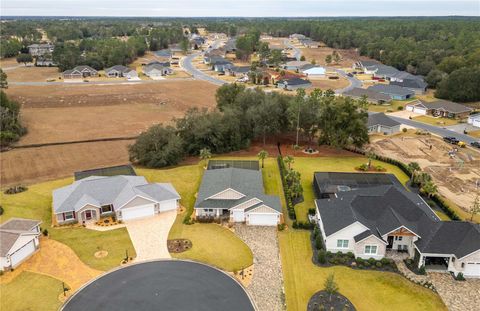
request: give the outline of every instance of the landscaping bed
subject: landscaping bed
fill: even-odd
[[[167,243],[168,251],[171,253],[179,253],[183,252],[192,248],[192,243],[190,240],[186,239],[174,239],[172,240],[168,240]]]
[[[317,311],[321,310],[330,311],[354,311],[356,310],[352,303],[344,296],[338,293],[330,295],[326,291],[322,290],[314,294],[310,299],[307,306],[307,311]]]

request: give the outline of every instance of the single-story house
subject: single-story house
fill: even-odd
[[[316,66],[313,67],[304,69],[303,69],[300,71],[308,77],[313,78],[318,78],[325,77],[326,71],[324,67]]]
[[[350,90],[348,90],[342,93],[343,96],[348,96],[353,98],[356,99],[366,98],[366,99],[369,103],[381,105],[389,104],[392,100],[390,96],[382,93],[377,92],[373,90],[360,88],[353,88]]]
[[[287,90],[294,90],[302,88],[305,89],[311,87],[312,83],[309,81],[304,79],[298,78],[292,78],[288,79],[283,79],[277,82],[277,87],[280,88]]]
[[[222,49],[218,48],[220,49],[215,49],[211,50],[206,53],[205,53],[203,61],[206,64],[210,64],[211,60],[215,59],[216,58],[224,58],[225,54],[225,53],[224,49]]]
[[[136,176],[119,175],[110,177],[100,176],[91,176],[74,182],[70,185],[65,187],[59,188],[53,191],[53,211],[56,222],[62,224],[77,221],[81,223],[92,222],[96,221],[103,216],[115,215],[119,219],[124,221],[151,216],[165,211],[176,210],[179,205],[180,196],[170,183],[148,183],[143,176]]]
[[[48,58],[44,58],[43,56],[40,56],[35,59],[35,66],[40,67],[49,67],[56,66],[56,64],[52,59]]]
[[[138,75],[136,71],[132,69],[122,65],[116,65],[105,69],[105,73],[107,77],[112,78],[114,78],[125,77],[129,79],[138,77]]]
[[[390,82],[391,85],[395,85],[403,87],[411,90],[415,92],[415,94],[423,94],[426,92],[428,84],[421,78],[419,77],[417,78],[410,78],[404,79],[400,81],[396,80]]]
[[[0,225],[0,270],[3,271],[13,269],[15,268],[31,256],[38,250],[39,246],[40,227],[41,221],[21,218],[12,218]]]
[[[64,79],[80,79],[90,77],[97,77],[98,75],[98,71],[89,66],[85,65],[80,65],[82,66],[77,66],[72,69],[64,71],[62,75]]]
[[[289,61],[284,64],[286,65],[283,65],[283,68],[287,70],[292,70],[297,71],[301,69],[302,67],[303,66],[312,64],[310,62],[306,61],[300,61],[294,60],[296,61]]]
[[[173,73],[173,69],[167,66],[165,66],[160,63],[155,62],[153,63],[147,64],[147,65],[143,67],[143,73],[153,79],[157,79],[163,77],[161,76],[169,75]]]
[[[279,197],[264,194],[262,176],[262,171],[243,168],[226,167],[224,168],[208,169],[204,173],[195,204],[194,206],[196,218],[218,218],[234,222],[246,223],[247,225],[268,226],[275,226],[283,221],[281,205]]]
[[[210,60],[211,69],[217,72],[224,72],[228,70],[229,68],[233,66],[233,64],[229,61],[225,59],[221,58],[223,59],[215,59],[211,61]]]
[[[436,100],[432,102],[428,102],[420,100],[415,101],[406,105],[406,110],[416,113],[424,115],[432,115],[437,117],[460,118],[460,119],[465,118],[473,111],[473,109],[458,103],[453,102],[445,100]]]
[[[300,34],[294,33],[296,34],[292,34],[288,37],[291,39],[294,39],[301,40],[306,38],[306,36],[302,34]]]
[[[37,57],[38,56],[42,56],[46,54],[52,54],[54,50],[54,45],[50,43],[45,43],[43,44],[34,44],[27,46],[28,50],[30,55]]]
[[[392,174],[370,173],[326,173],[314,173],[314,187],[318,198],[315,202],[317,223],[322,235],[326,250],[332,252],[353,253],[355,257],[380,259],[402,253],[407,257],[413,259],[418,268],[424,266],[426,270],[450,272],[456,275],[461,273],[466,277],[480,277],[480,225],[462,221],[441,221],[425,201],[418,195],[408,191]]]
[[[399,74],[400,71],[394,67],[381,64],[380,64],[376,66],[376,71],[375,69],[373,75],[375,78],[389,80]]]
[[[370,134],[375,133],[382,133],[388,135],[400,132],[401,123],[398,122],[392,119],[383,113],[372,113],[368,115],[367,127]]]
[[[471,126],[480,127],[480,113],[476,113],[478,114],[473,114],[468,117],[467,123],[473,125]]]
[[[248,74],[250,71],[251,67],[249,66],[231,66],[228,68],[226,68],[226,73],[227,71],[229,75],[237,77],[242,77],[248,75]]]
[[[156,51],[153,53],[158,57],[165,59],[169,59],[171,58],[173,54],[171,50],[169,49],[164,49]]]
[[[373,74],[380,63],[376,61],[358,61],[353,64],[353,69],[362,71],[366,74]]]
[[[230,38],[225,44],[223,48],[224,48],[226,53],[235,53],[236,51],[236,39],[234,38]]]
[[[409,89],[395,85],[377,84],[372,86],[368,87],[368,90],[370,90],[384,94],[389,95],[392,99],[397,100],[405,100],[411,98],[415,96],[415,92]]]

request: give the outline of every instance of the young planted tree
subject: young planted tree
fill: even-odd
[[[283,160],[285,164],[286,163],[287,165],[289,170],[291,170],[291,164],[295,163],[294,162],[294,158],[292,156],[286,155],[288,156],[285,156]]]
[[[325,286],[325,290],[329,295],[329,300],[331,303],[332,299],[332,295],[336,294],[338,291],[338,286],[334,279],[334,275],[333,273],[329,275],[325,281],[324,286]]]
[[[334,62],[337,64],[340,62],[341,58],[340,54],[336,51],[333,51],[332,55],[333,61]]]
[[[262,150],[257,154],[259,155],[257,155],[259,159],[260,159],[262,164],[262,168],[264,168],[264,161],[268,156],[268,152],[266,150]]]
[[[325,62],[328,66],[329,65],[332,63],[332,54],[331,56],[330,54],[326,56],[325,58]]]
[[[416,162],[411,162],[408,164],[408,168],[411,174],[410,184],[411,182],[412,184],[414,180],[416,175],[421,169],[418,163]]]
[[[436,185],[431,181],[428,181],[422,185],[422,188],[425,193],[426,193],[429,198],[436,194],[438,190]]]
[[[473,203],[471,207],[470,213],[471,211],[471,216],[470,221],[473,221],[473,219],[475,215],[480,213],[480,202],[479,195],[477,194]]]
[[[211,158],[212,156],[212,154],[209,148],[202,148],[199,153],[201,161],[205,163],[204,167],[206,167],[207,163],[207,160]]]

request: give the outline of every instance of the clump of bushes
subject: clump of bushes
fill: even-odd
[[[454,275],[454,279],[458,281],[464,281],[466,280],[462,272],[459,272],[455,277]]]
[[[0,205],[0,215],[3,215],[4,211],[3,207]]]
[[[315,225],[312,223],[307,221],[303,222],[304,221],[299,221],[295,220],[292,225],[293,228],[296,229],[302,229],[309,230],[313,229]]]
[[[18,186],[13,186],[9,188],[4,191],[5,194],[15,194],[27,191],[29,189],[25,186],[21,185],[16,185]]]

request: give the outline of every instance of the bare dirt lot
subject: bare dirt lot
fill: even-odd
[[[129,162],[127,146],[134,141],[115,141],[111,142],[100,142],[75,144],[11,150],[0,154],[1,172],[0,182],[2,187],[13,184],[30,184],[41,181],[71,176],[76,171],[108,166],[125,164]]]
[[[480,153],[471,149],[460,148],[452,158],[448,153],[452,150],[452,146],[435,137],[397,135],[389,138],[378,136],[371,138],[372,145],[376,153],[390,157],[406,163],[413,162],[417,162],[425,172],[431,174],[441,194],[464,210],[468,212],[476,195],[480,192],[475,183],[480,183]]]
[[[305,57],[307,61],[315,60],[317,64],[325,66],[326,64],[325,60],[326,56],[332,54],[335,49],[333,49],[329,47],[320,47],[318,48],[302,48],[301,51]],[[355,50],[350,50],[336,49],[336,51],[341,55],[342,59],[337,65],[340,67],[352,67],[353,63],[358,60],[367,60],[370,58],[360,56]]]
[[[312,82],[312,86],[311,90],[318,88],[323,90],[332,89],[338,89],[346,87],[349,85],[349,81],[343,77],[339,77],[339,79],[330,79],[326,78],[322,79],[310,79],[310,82]]]

